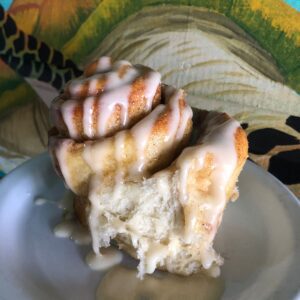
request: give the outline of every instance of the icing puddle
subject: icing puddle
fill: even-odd
[[[70,218],[72,219],[68,219],[64,220],[60,223],[55,226],[53,231],[55,236],[61,238],[68,238],[72,240],[77,244],[82,245],[89,245],[91,242],[91,237],[89,232],[87,228],[85,228],[79,224],[75,218]]]
[[[220,298],[224,290],[224,281],[220,278],[213,278],[201,273],[186,277],[157,271],[151,275],[145,275],[143,280],[137,279],[137,272],[136,268],[133,269],[120,265],[123,258],[122,252],[113,247],[101,248],[101,254],[96,254],[91,250],[86,256],[85,261],[92,271],[108,271],[104,276],[98,286],[96,294],[96,299],[153,299],[157,300],[170,299],[196,299],[215,300]],[[49,203],[53,204],[63,211],[62,221],[55,226],[53,230],[54,235],[59,238],[66,238],[71,240],[78,245],[91,245],[91,236],[88,229],[79,224],[74,215],[73,208],[73,198],[72,193],[67,192],[60,202],[51,201],[43,197],[38,197],[34,199],[34,204],[40,206]]]
[[[34,200],[34,204],[38,206],[44,205],[48,203],[55,205],[63,211],[62,220],[54,227],[53,231],[54,235],[58,238],[64,238],[72,240],[75,244],[80,245],[90,245],[92,240],[89,230],[78,222],[74,214],[73,207],[73,193],[67,191],[61,200],[57,202],[49,200],[43,197],[36,197]],[[95,254],[92,250],[88,253],[85,259],[86,264],[93,270],[103,271],[108,269],[118,264],[122,261],[123,256],[122,252],[112,247],[101,249],[101,253]]]
[[[89,267],[93,270],[98,270],[98,271],[102,270],[106,270],[118,264],[122,261],[122,253],[118,250],[112,247],[107,248],[101,249],[101,255],[97,254],[96,254],[92,251],[87,254],[86,258],[86,262]]]
[[[111,299],[153,299],[157,300],[176,299],[214,300],[220,299],[224,289],[224,282],[219,278],[212,278],[208,277],[203,274],[198,274],[187,277],[179,276],[162,272],[157,272],[152,275],[145,275],[144,280],[140,280],[136,276],[137,273],[135,269],[131,269],[121,266],[117,266],[108,272],[101,281],[98,287],[96,295],[96,300]]]
[[[34,201],[35,205],[39,206],[47,203],[49,200],[46,199],[41,197],[37,197]]]

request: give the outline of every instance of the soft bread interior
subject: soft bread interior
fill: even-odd
[[[100,184],[96,186],[97,191],[92,191],[90,199],[92,206],[96,205],[99,208],[90,212],[90,227],[93,237],[96,253],[99,247],[108,247],[111,239],[116,239],[120,247],[128,251],[135,257],[140,260],[139,268],[139,276],[143,277],[144,273],[153,273],[156,268],[164,269],[170,272],[188,275],[196,272],[203,266],[215,275],[219,272],[216,267],[222,264],[222,258],[213,250],[209,235],[203,233],[200,247],[184,240],[184,212],[180,202],[177,187],[179,174],[170,171],[158,173],[154,178],[146,179],[142,182],[133,182],[119,185],[117,195],[113,189],[103,190]]]

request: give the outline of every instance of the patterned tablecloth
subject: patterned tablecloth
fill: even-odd
[[[150,66],[161,72],[163,81],[186,90],[190,104],[196,107],[226,111],[240,121],[248,135],[250,158],[273,174],[289,187],[296,195],[300,196],[300,14],[299,1],[285,0],[167,0],[120,1],[110,0],[72,0],[66,1],[26,0],[2,1],[0,8],[0,177],[4,175],[25,160],[46,150],[47,132],[51,125],[48,116],[49,103],[67,81],[80,75],[83,66],[101,55],[108,55],[115,59],[125,59]]]

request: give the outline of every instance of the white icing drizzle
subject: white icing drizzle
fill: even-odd
[[[111,58],[106,56],[103,56],[98,59],[98,61],[97,66],[95,71],[96,73],[100,72],[104,72],[109,70],[111,67]]]
[[[97,255],[100,253],[100,248],[105,247],[109,247],[111,238],[115,237],[114,232],[106,232],[103,226],[106,222],[106,217],[103,204],[99,200],[99,195],[103,190],[102,182],[100,176],[96,175],[92,177],[90,184],[89,198],[91,206],[88,221],[92,239],[93,252]],[[110,216],[110,221],[114,226],[115,230],[120,233],[125,232],[125,224],[116,217]],[[112,197],[117,197],[115,190],[114,192],[115,187],[112,191]],[[123,185],[120,183],[118,187],[121,191]],[[112,201],[111,197],[107,200]],[[99,232],[101,232],[101,237],[99,233]]]
[[[183,137],[188,122],[192,117],[192,109],[187,105],[182,109],[180,109],[180,99],[185,99],[183,98],[184,94],[184,90],[175,90],[173,93],[170,97],[168,101],[170,104],[171,111],[171,115],[170,119],[168,123],[168,133],[166,136],[166,140],[167,142],[180,141]]]
[[[188,121],[192,119],[193,112],[190,106],[186,105],[186,107],[185,108],[181,110],[181,120],[180,120],[178,128],[176,134],[175,139],[176,141],[180,141],[183,137],[185,132]]]
[[[132,65],[129,61],[125,60],[121,60],[117,61],[113,64],[112,69],[115,70],[125,66],[132,66]]]
[[[62,238],[68,238],[73,239],[75,243],[80,244],[87,244],[91,243],[91,237],[88,229],[80,225],[75,219],[73,211],[73,206],[74,194],[67,190],[60,201],[51,201],[41,197],[37,197],[34,201],[36,205],[41,205],[47,203],[55,204],[57,208],[64,210],[63,218],[61,222],[55,226],[54,231],[55,236]]]
[[[83,152],[83,158],[93,171],[96,174],[101,176],[103,164],[101,159],[97,159],[100,157],[103,158],[107,158],[107,153],[111,146],[111,138],[107,138],[98,143],[94,144],[86,144],[86,145]]]
[[[88,138],[92,138],[94,136],[93,119],[93,110],[95,103],[95,97],[90,97],[86,98],[83,104],[83,129],[85,134]]]
[[[128,123],[128,106],[129,98],[131,90],[131,85],[126,85],[114,90],[109,91],[102,95],[98,105],[99,107],[100,114],[98,117],[98,131],[100,136],[105,136],[107,131],[107,123],[114,110],[117,104],[121,106],[121,123],[124,128]]]
[[[68,86],[69,91],[72,98],[76,98],[77,99],[81,92],[82,88],[82,86],[88,84],[88,92],[89,94],[93,94],[97,92],[97,85],[99,80],[105,78],[105,74],[94,74],[94,75],[87,77],[80,77],[71,81]]]
[[[175,90],[174,92],[167,101],[169,102],[171,113],[168,123],[168,132],[165,137],[165,142],[169,143],[173,142],[174,139],[178,128],[180,124],[180,110],[179,101],[183,96],[183,91],[181,90]],[[186,123],[182,125],[186,126]]]
[[[93,175],[90,182],[89,195],[89,199],[91,207],[90,206],[90,211],[88,219],[88,222],[92,239],[92,244],[93,252],[97,255],[99,255],[101,246],[104,246],[108,247],[110,242],[110,238],[108,236],[108,240],[101,245],[100,236],[99,232],[101,232],[101,216],[103,216],[103,208],[101,205],[100,201],[98,201],[98,194],[97,196],[98,189],[101,189],[101,180],[100,175]]]
[[[210,132],[200,146],[196,146],[184,149],[184,150],[177,160],[177,166],[180,171],[180,184],[179,188],[180,196],[180,200],[183,206],[187,205],[189,200],[188,197],[187,184],[189,173],[195,163],[197,168],[198,169],[202,169],[204,165],[206,155],[210,153],[214,155],[214,169],[211,176],[211,181],[213,184],[210,189],[211,206],[206,209],[206,217],[210,208],[212,212],[206,222],[210,224],[217,224],[215,219],[217,216],[213,211],[219,206],[224,207],[226,203],[226,187],[235,167],[236,167],[237,159],[235,147],[235,138],[234,138],[236,130],[239,126],[239,123],[233,120],[229,120],[216,128],[212,128]],[[186,221],[186,238],[189,243],[193,237],[194,227],[197,221],[197,214],[193,214]]]
[[[95,95],[98,91],[98,85],[99,79],[104,78],[105,77],[100,75],[99,73],[88,78],[83,81],[78,83],[79,84],[84,84],[85,82],[89,83],[88,88],[88,95],[93,96],[91,95]]]
[[[73,240],[75,244],[82,245],[90,245],[92,240],[90,232],[88,228],[84,227],[78,222],[73,213],[73,204],[74,196],[71,192],[67,191],[64,195],[61,201],[58,202],[58,207],[67,211],[65,212],[63,219],[60,223],[55,226],[53,231],[55,236],[59,238],[67,238]],[[86,257],[86,262],[89,267],[93,270],[105,270],[121,262],[122,260],[122,253],[115,248],[109,247],[111,248],[101,249],[101,253],[95,254],[95,252],[90,252]],[[36,198],[39,199],[44,199],[42,198]]]
[[[135,141],[137,149],[137,160],[133,165],[131,169],[132,176],[140,173],[143,171],[145,160],[145,150],[148,142],[149,136],[150,135],[153,128],[153,126],[158,117],[163,111],[165,107],[164,105],[158,105],[149,115],[144,118],[142,122],[137,123],[131,130],[131,133]]]
[[[101,249],[101,253],[97,254],[93,252],[89,252],[87,256],[86,257],[86,262],[89,267],[93,270],[106,270],[110,268],[115,265],[119,264],[122,260],[122,253],[118,250],[114,248],[110,247],[109,248],[105,248]]]
[[[73,117],[76,106],[80,107],[83,102],[83,110],[82,125],[84,135],[89,138],[102,137],[107,134],[107,122],[115,111],[117,104],[121,109],[121,127],[125,129],[128,124],[129,120],[128,116],[129,102],[130,95],[132,90],[132,86],[136,79],[143,78],[145,87],[144,92],[144,97],[146,100],[144,111],[147,112],[151,110],[155,94],[160,83],[161,75],[149,68],[140,65],[132,66],[128,61],[122,60],[111,64],[111,59],[108,57],[103,57],[99,59],[95,71],[90,70],[85,74],[88,76],[82,76],[77,79],[73,80],[68,84],[67,88],[71,96],[71,100],[64,101],[61,105],[61,112],[65,123],[68,129],[70,137],[74,139],[78,139],[81,133],[77,131],[77,126]],[[93,108],[96,101],[98,108],[98,112],[95,118],[98,121],[93,125]],[[102,81],[100,90],[99,81]],[[83,99],[80,97],[88,97]]]
[[[105,90],[112,90],[120,87],[124,85],[125,84],[129,84],[133,82],[140,74],[139,70],[131,67],[129,68],[127,68],[125,73],[124,73],[122,77],[120,77],[119,72],[118,70],[110,72],[106,74],[106,79]]]
[[[145,80],[145,97],[147,101],[146,111],[150,111],[150,110],[152,107],[153,98],[154,98],[158,85],[159,86],[161,79],[161,75],[159,72],[151,71],[148,75]]]
[[[171,113],[168,119],[168,130],[164,140],[167,146],[174,142],[174,138],[178,141],[182,139],[187,125],[188,120],[190,120],[192,116],[192,110],[187,104],[185,108],[180,110],[180,106],[179,102],[183,97],[183,91],[174,89],[174,93],[169,95],[169,99],[167,99],[168,104],[171,110]],[[134,174],[140,173],[143,171],[145,158],[145,151],[150,134],[154,124],[157,119],[166,107],[167,106],[159,105],[146,117],[139,123],[134,126],[131,131],[135,141],[137,149],[137,160],[134,164],[131,171]]]
[[[34,204],[38,206],[45,205],[43,204],[50,203],[56,206],[60,209],[64,210],[69,213],[72,213],[73,211],[73,202],[74,194],[69,190],[67,190],[64,194],[60,201],[56,201],[47,199],[43,197],[36,197],[34,200]]]
[[[78,138],[78,132],[76,126],[76,125],[73,119],[74,113],[74,111],[77,105],[77,102],[74,100],[67,100],[62,104],[61,109],[63,119],[68,129],[69,134],[71,138],[75,139]]]
[[[121,131],[115,134],[117,135],[114,136],[115,148],[115,157],[117,162],[121,162],[123,159],[123,157],[125,149],[125,145],[126,131]]]
[[[210,267],[210,268],[206,270],[208,275],[214,278],[216,278],[220,276],[221,272],[221,270],[219,266],[214,264]]]
[[[81,90],[81,83],[85,81],[85,78],[82,76],[81,76],[76,79],[72,80],[68,85],[69,86],[67,86],[71,95],[71,96],[76,98],[77,95],[80,94]]]
[[[73,142],[71,139],[66,139],[61,141],[60,140],[60,144],[56,146],[55,150],[56,158],[57,158],[61,173],[63,174],[64,179],[67,186],[72,186],[72,175],[69,168],[67,161],[68,155],[69,154],[68,151],[69,148]]]
[[[165,263],[165,259],[168,257],[176,260],[176,259],[182,250],[182,235],[178,234],[170,233],[171,234],[169,242],[166,244],[162,244],[159,242],[155,242],[148,238],[146,243],[148,246],[146,249],[140,248],[136,245],[135,248],[138,248],[137,252],[140,263],[138,267],[138,277],[142,279],[145,273],[150,274],[154,272],[156,268]],[[196,239],[188,243],[198,243],[197,248],[196,247],[198,253],[195,258],[195,261],[199,261],[196,263],[201,263],[204,270],[212,277],[218,277],[220,274],[220,268],[219,266],[223,264],[223,260],[215,251],[212,247],[211,242],[203,238],[199,244]],[[136,235],[132,235],[133,238]]]
[[[115,148],[114,146],[115,152],[115,158],[117,162],[117,165],[115,179],[115,184],[114,188],[113,197],[114,199],[119,197],[121,191],[121,187],[123,183],[124,172],[123,167],[121,164],[122,160],[123,160],[123,156],[125,152],[125,143],[126,131],[121,131],[116,134],[114,138]]]
[[[113,190],[112,198],[115,199],[119,198],[121,194],[123,181],[124,176],[122,171],[118,170],[117,170],[115,178],[115,184]]]
[[[164,245],[157,243],[151,243],[150,246],[145,255],[144,261],[146,266],[144,272],[150,274],[154,272],[157,266],[161,263],[163,263],[163,261],[168,254],[170,250],[168,245]]]
[[[40,206],[46,204],[49,200],[42,197],[38,197],[35,199],[34,200],[35,205]]]
[[[66,191],[60,201],[51,201],[44,198],[40,197],[35,198],[34,203],[37,205],[42,205],[48,202],[56,204],[58,208],[63,209],[65,212],[63,216],[62,221],[55,226],[53,230],[54,235],[59,238],[67,238],[72,240],[78,245],[88,245],[92,242],[91,235],[88,228],[82,226],[77,220],[74,215],[73,211],[73,207],[74,195],[70,191]],[[122,253],[118,250],[111,247],[107,249],[102,249],[100,254],[89,253],[86,258],[86,262],[92,270],[105,270],[121,262],[122,258]]]
[[[41,206],[47,203],[49,203],[53,204],[59,208],[68,212],[73,212],[73,199],[74,195],[69,191],[67,191],[59,202],[47,199],[43,197],[38,197],[34,199],[34,204],[38,206]]]
[[[55,236],[61,238],[70,238],[72,234],[74,226],[74,222],[69,220],[64,220],[55,226],[53,231]]]
[[[70,217],[68,214],[67,218],[62,221],[54,227],[54,234],[56,237],[63,238],[69,238],[75,242],[76,244],[83,245],[87,245],[91,243],[91,236],[89,230],[85,228],[80,224],[78,222],[74,217],[74,216]]]
[[[107,121],[112,114],[117,104],[121,106],[121,123],[123,128],[127,127],[128,121],[128,112],[129,98],[131,90],[131,84],[137,77],[141,75],[141,70],[137,68],[128,68],[121,79],[117,71],[108,73],[106,76],[107,80],[105,86],[106,93],[102,94],[99,100],[99,104],[100,106],[99,111],[101,111],[100,116],[98,120],[98,130],[101,136],[104,136],[106,132]],[[161,75],[157,76],[157,72],[150,72],[150,76],[147,78],[146,83],[145,96],[147,100],[146,111],[148,111],[151,109],[154,96],[158,86],[160,82],[160,76]],[[118,61],[114,67],[118,68],[125,65],[131,66],[131,64],[126,61]]]

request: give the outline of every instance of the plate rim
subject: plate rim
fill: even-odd
[[[265,184],[268,186],[270,185],[274,187],[274,192],[279,195],[283,195],[283,201],[287,204],[287,208],[289,212],[294,210],[294,214],[295,213],[291,219],[291,225],[294,232],[298,232],[297,236],[299,239],[299,244],[297,241],[297,250],[300,245],[300,233],[295,226],[297,223],[297,217],[300,216],[300,202],[298,198],[279,180],[274,176],[258,165],[251,160],[247,160],[245,167],[245,169],[249,168],[248,171],[251,172],[258,172],[258,175],[263,176],[266,180]],[[7,174],[0,182],[0,191],[3,187],[6,191],[8,189],[11,183],[10,180],[15,178],[18,179],[23,178],[22,174],[26,168],[33,169],[41,163],[46,163],[52,166],[50,156],[48,152],[44,152],[28,160]],[[0,210],[2,203],[0,199]],[[5,194],[2,201],[5,201]],[[295,299],[298,299],[298,293]],[[279,202],[281,197],[278,197]],[[285,199],[289,198],[290,200]],[[57,175],[57,179],[59,178]],[[35,172],[31,173],[34,174]],[[63,181],[62,179],[59,180]]]

